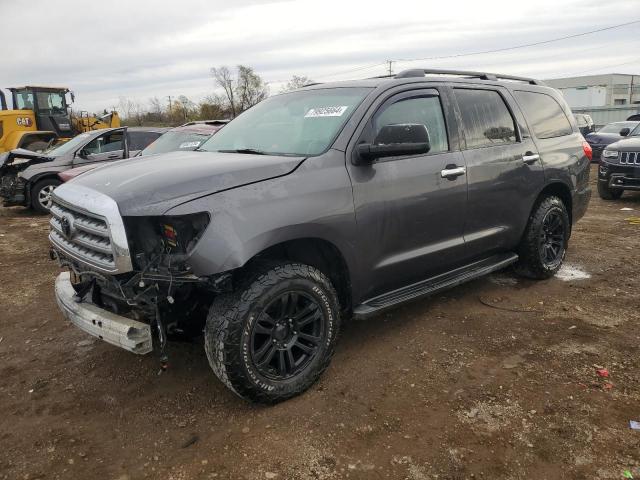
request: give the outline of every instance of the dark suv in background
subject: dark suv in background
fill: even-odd
[[[604,150],[602,154],[598,171],[598,192],[601,198],[607,200],[612,200],[619,199],[623,194],[625,190],[636,191],[640,191],[640,124],[623,139],[608,145]]]
[[[342,321],[351,317],[363,318],[511,265],[523,276],[540,280],[556,274],[564,259],[572,224],[582,217],[589,201],[589,157],[591,152],[560,93],[532,79],[475,72],[412,70],[390,77],[315,85],[268,98],[240,115],[195,151],[169,153],[90,171],[54,191],[50,236],[53,257],[68,270],[56,279],[56,299],[65,316],[84,331],[140,355],[158,349],[164,362],[167,334],[204,331],[204,346],[212,369],[221,381],[242,398],[269,403],[287,399],[309,388],[330,362]]]
[[[602,152],[608,145],[617,141],[627,136],[639,126],[640,122],[636,121],[623,121],[621,122],[613,122],[606,125],[601,128],[596,132],[585,135],[585,138],[592,148],[593,152],[593,161],[600,160]]]

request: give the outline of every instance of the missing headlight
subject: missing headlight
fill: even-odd
[[[143,269],[146,263],[157,257],[180,255],[187,255],[191,252],[206,229],[210,221],[210,216],[206,211],[192,214],[176,216],[137,217],[125,217],[124,219],[130,250],[139,263],[138,268]]]

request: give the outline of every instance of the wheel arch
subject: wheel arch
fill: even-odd
[[[571,225],[573,221],[573,198],[570,187],[565,183],[561,181],[554,181],[544,186],[538,195],[531,209],[531,214],[543,197],[544,198],[550,196],[556,196],[561,199],[565,205],[570,221]]]
[[[54,140],[58,137],[56,133],[52,131],[28,131],[24,132],[20,132],[21,134],[15,140],[16,144],[16,148],[23,148],[27,145],[32,141],[37,141],[39,140],[48,142]]]
[[[36,174],[26,179],[26,190],[25,203],[30,206],[32,202],[32,191],[35,184],[42,180],[51,179],[60,181],[60,178],[58,176],[58,172],[53,171],[41,172],[43,173]]]
[[[286,240],[269,246],[254,254],[243,266],[241,270],[249,268],[255,263],[265,259],[278,260],[284,260],[306,264],[318,269],[328,277],[338,294],[340,304],[342,311],[350,311],[352,304],[352,295],[351,276],[347,261],[339,248],[333,243],[325,239],[317,237],[304,237]]]

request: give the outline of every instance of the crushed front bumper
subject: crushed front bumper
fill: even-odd
[[[113,313],[86,302],[76,302],[75,291],[71,283],[69,271],[58,274],[55,284],[56,300],[65,317],[82,330],[109,343],[137,354],[146,354],[153,350],[151,329],[149,325]]]
[[[20,177],[14,174],[7,174],[0,177],[0,196],[3,200],[3,206],[26,205],[27,196],[26,193],[26,182]]]

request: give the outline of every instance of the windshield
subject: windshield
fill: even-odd
[[[37,91],[36,96],[39,113],[51,114],[60,113],[66,113],[64,93],[60,92],[45,92]]]
[[[164,153],[172,151],[191,151],[197,148],[210,137],[210,134],[187,131],[169,131],[161,136],[144,149],[142,150],[141,155],[146,155]]]
[[[227,125],[203,145],[200,149],[208,151],[228,151],[245,150],[277,155],[312,156],[324,152],[331,144],[349,117],[369,92],[370,88],[334,88],[300,91],[270,97],[246,111]]]
[[[617,122],[606,125],[599,130],[598,133],[618,133],[624,128],[628,128],[632,130],[640,124],[637,122]]]
[[[83,134],[80,134],[68,141],[60,144],[45,152],[48,157],[58,157],[62,156],[79,148],[85,143],[86,143],[91,136],[88,132]]]
[[[640,124],[639,122],[635,129],[632,130],[630,134],[630,136],[640,136]]]

